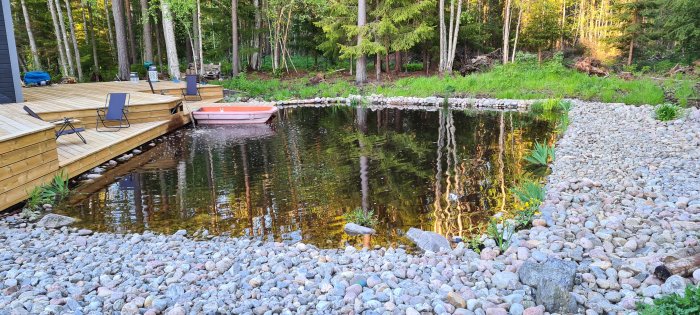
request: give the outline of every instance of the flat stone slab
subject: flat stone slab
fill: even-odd
[[[69,217],[61,215],[55,214],[47,214],[41,219],[37,222],[37,226],[47,228],[51,228],[55,229],[70,225],[76,221],[76,219]]]
[[[352,236],[365,235],[373,235],[377,232],[374,229],[356,224],[354,223],[347,223],[344,228],[345,233]]]
[[[441,235],[434,232],[426,231],[421,230],[416,228],[410,228],[406,234],[407,237],[418,246],[421,250],[426,251],[438,252],[441,249],[451,249],[450,242],[446,238]]]

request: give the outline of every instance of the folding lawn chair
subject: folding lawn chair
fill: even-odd
[[[198,75],[186,75],[186,88],[182,89],[182,94],[185,101],[189,100],[188,99],[187,97],[196,97],[200,102],[202,99],[198,86],[197,88],[197,83]]]
[[[50,121],[46,121],[53,124],[56,126],[60,126],[59,130],[55,134],[57,138],[63,135],[76,134],[86,145],[86,139],[79,132],[86,130],[83,128],[77,128],[72,124],[81,122],[76,119],[66,117],[60,120]],[[37,114],[27,106],[22,107],[30,116],[43,121],[43,119]]]
[[[113,132],[121,129],[130,127],[130,123],[127,116],[128,109],[127,109],[130,99],[130,94],[126,93],[109,93],[107,96],[104,108],[97,109],[96,128],[97,131],[108,131]],[[110,128],[107,130],[100,130],[99,126],[100,122],[104,128]],[[108,122],[114,123],[110,125],[105,124]],[[117,129],[115,130],[108,130],[110,129]],[[118,125],[114,125],[117,123],[118,121]]]

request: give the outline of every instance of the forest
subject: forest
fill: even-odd
[[[224,77],[235,76],[243,72],[263,72],[278,78],[317,71],[350,73],[359,83],[382,78],[382,73],[412,72],[434,74],[456,71],[475,56],[487,54],[502,63],[518,62],[518,56],[536,56],[540,62],[560,52],[566,57],[589,56],[618,69],[651,69],[663,73],[677,64],[692,65],[700,56],[700,1],[692,0],[351,0],[226,0],[12,0],[17,47],[22,71],[46,70],[55,78],[72,77],[81,82],[127,79],[131,71],[144,73],[144,62],[152,62],[166,76],[177,79],[186,69],[200,73],[206,63],[220,64]]]

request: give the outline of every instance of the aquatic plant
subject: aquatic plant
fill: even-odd
[[[522,182],[518,185],[510,189],[515,196],[518,201],[522,203],[528,203],[532,205],[538,205],[544,200],[545,194],[543,186],[539,183],[531,180],[527,180]]]
[[[501,219],[500,223],[497,218],[492,218],[489,223],[487,230],[487,235],[495,241],[501,252],[507,250],[511,243],[512,237],[515,232],[515,227],[511,221]]]
[[[24,218],[31,220],[38,218],[41,209],[44,204],[49,204],[57,202],[66,198],[70,192],[69,183],[69,178],[63,171],[60,173],[55,175],[51,183],[46,185],[36,186],[32,191],[28,193],[28,198],[20,214]]]
[[[547,145],[543,143],[536,142],[534,148],[530,152],[524,159],[529,163],[533,165],[542,166],[547,166],[549,162],[555,160],[555,151],[553,145]]]
[[[351,211],[343,214],[343,218],[347,221],[363,226],[368,227],[373,227],[378,224],[378,220],[374,215],[373,210],[369,210],[365,211],[361,208],[358,207]]]
[[[663,121],[667,121],[674,120],[680,117],[682,112],[682,108],[676,105],[668,103],[664,103],[666,104],[659,105],[655,107],[655,115],[657,120]]]
[[[539,201],[535,202],[523,202],[518,203],[515,207],[515,214],[514,218],[517,228],[528,228],[532,222],[535,215],[539,214],[539,210],[538,212],[540,202]]]
[[[62,170],[61,173],[55,175],[51,183],[44,187],[44,193],[47,197],[51,198],[55,201],[59,201],[67,197],[70,192],[68,180],[70,179],[68,177]]]

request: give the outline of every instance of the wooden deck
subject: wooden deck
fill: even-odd
[[[92,83],[30,88],[24,88],[26,103],[0,104],[0,210],[4,210],[26,199],[29,192],[36,186],[49,182],[56,173],[63,171],[71,177],[76,176],[140,145],[189,123],[189,117],[183,109],[198,108],[200,103],[210,103],[223,99],[223,90],[221,86],[207,85],[199,86],[203,98],[202,102],[187,102],[185,107],[180,93],[185,83],[161,82],[153,84],[157,94],[152,94],[146,81],[137,83],[125,82]],[[129,119],[132,123],[131,127],[115,132],[98,132],[94,129],[96,122],[96,109],[104,106],[106,95],[111,92],[130,92]],[[65,135],[55,139],[54,124],[30,117],[22,108],[26,105],[46,121],[71,117],[82,121],[76,126],[87,128],[81,134],[88,140],[86,145],[75,135]]]

